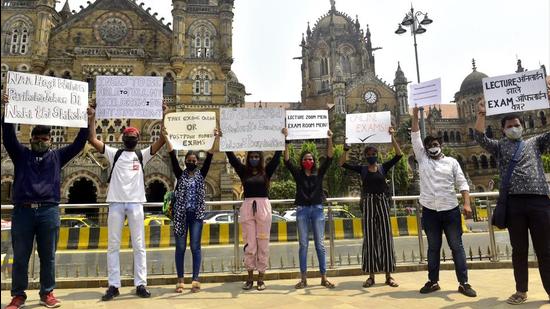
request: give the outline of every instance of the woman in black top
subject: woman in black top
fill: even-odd
[[[244,250],[244,263],[248,273],[247,281],[243,284],[243,289],[248,290],[253,287],[253,272],[256,268],[259,272],[257,286],[257,290],[265,290],[265,284],[263,280],[265,272],[268,266],[269,252],[269,244],[272,216],[272,212],[271,205],[268,198],[269,182],[277,167],[280,161],[281,151],[276,151],[271,161],[265,166],[263,153],[259,151],[249,151],[246,157],[246,163],[242,164],[240,160],[231,151],[226,153],[230,163],[240,177],[244,191],[244,200],[240,208],[239,221],[242,227],[243,239],[245,243]]]
[[[321,278],[321,285],[330,288],[334,288],[334,284],[329,281],[326,276],[326,257],[324,243],[325,217],[322,203],[324,202],[323,183],[323,178],[332,161],[333,156],[332,133],[329,129],[327,133],[328,137],[327,142],[327,157],[317,170],[317,160],[311,152],[303,152],[300,157],[300,168],[295,167],[291,162],[288,146],[288,140],[285,148],[284,159],[285,165],[294,177],[296,184],[296,195],[295,199],[297,224],[299,239],[299,257],[301,276],[301,281],[296,284],[294,288],[299,289],[307,287],[307,255],[309,240],[309,226],[311,225],[313,232],[315,247],[319,263]],[[283,133],[287,136],[286,128]]]
[[[373,273],[383,271],[386,273],[386,284],[392,287],[398,287],[397,282],[391,277],[391,273],[395,271],[395,261],[391,225],[389,213],[390,204],[389,202],[388,187],[384,178],[388,172],[402,157],[402,152],[394,137],[395,130],[391,128],[388,130],[392,137],[392,142],[395,152],[395,156],[390,160],[380,165],[377,164],[378,158],[377,156],[378,152],[375,147],[369,146],[365,148],[364,156],[369,165],[350,165],[346,163],[348,147],[343,148],[345,152],[340,161],[340,165],[344,168],[357,172],[361,175],[362,183],[362,191],[360,204],[362,209],[364,222],[363,227],[363,262],[362,268],[364,272],[369,273],[369,277],[362,286],[369,287],[375,284],[375,277]]]

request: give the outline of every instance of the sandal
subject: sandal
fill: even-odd
[[[248,290],[252,289],[253,285],[253,281],[247,281],[243,284],[242,289],[244,290]]]
[[[178,293],[183,293],[184,287],[184,283],[182,282],[180,282],[176,284],[176,287],[175,292]]]
[[[257,289],[258,291],[262,291],[266,289],[266,285],[265,284],[263,281],[258,281],[257,284]]]
[[[191,292],[194,293],[200,292],[200,282],[196,281],[192,281],[192,283]]]
[[[388,277],[385,282],[385,284],[391,287],[397,287],[400,285],[393,279],[395,278],[389,277]]]
[[[308,286],[307,281],[302,280],[295,285],[295,289],[302,289]]]
[[[375,283],[374,278],[370,277],[364,282],[363,286],[364,288],[368,288],[374,285]]]
[[[321,281],[321,286],[323,286],[327,288],[331,289],[335,288],[335,285],[326,279]]]
[[[523,303],[527,300],[527,296],[516,292],[508,298],[506,302],[509,304],[514,305],[519,305]]]

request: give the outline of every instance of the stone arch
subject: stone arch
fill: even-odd
[[[162,174],[156,173],[155,174],[151,174],[145,177],[145,190],[148,203],[149,202],[162,202],[163,197],[165,192],[173,190],[172,182],[169,178]],[[157,188],[153,187],[160,183],[164,188]],[[151,192],[152,189],[159,189],[160,191]]]
[[[108,185],[102,186],[103,183],[100,178],[95,174],[89,171],[85,170],[80,170],[80,171],[73,173],[67,177],[65,179],[61,185],[61,199],[68,202],[70,189],[74,182],[81,178],[87,178],[89,181],[90,179],[97,189],[97,196],[98,200],[106,197],[107,193]]]
[[[480,165],[482,169],[488,169],[489,167],[489,162],[487,156],[484,154],[483,153],[480,157]]]
[[[494,156],[491,155],[489,158],[489,164],[490,168],[497,168],[497,164],[495,159]]]
[[[479,168],[479,162],[478,158],[474,155],[472,155],[471,160],[473,169],[476,170],[480,169]]]
[[[200,74],[200,72],[204,72],[208,74],[211,78],[212,80],[217,78],[216,77],[215,73],[212,69],[205,66],[197,66],[191,70],[188,76],[189,79],[194,79],[197,74]]]
[[[22,72],[29,72],[30,70],[30,66],[27,64],[26,64],[22,63],[24,64],[19,64],[17,67],[17,71]]]
[[[217,34],[217,30],[213,23],[208,20],[202,19],[200,19],[195,21],[188,27],[188,31],[187,34],[191,37],[193,38],[196,31],[198,31],[201,27],[205,27],[210,32],[213,37],[218,35]]]

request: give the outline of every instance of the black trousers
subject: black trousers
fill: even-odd
[[[536,255],[538,260],[539,270],[543,285],[547,293],[550,295],[550,197],[543,195],[509,195],[507,206],[507,223],[512,249],[512,259],[516,284],[516,290],[520,292],[528,292],[528,252],[529,246],[528,237],[528,233],[530,233]]]

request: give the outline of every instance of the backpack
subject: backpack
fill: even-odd
[[[118,149],[114,157],[114,158],[111,170],[109,175],[108,182],[110,182],[115,165],[117,161],[125,150],[123,149]],[[143,156],[140,150],[136,150],[134,151],[140,163],[143,172]]]
[[[176,201],[176,197],[174,193],[174,191],[167,191],[164,196],[163,199],[163,203],[162,210],[163,214],[171,220],[173,219],[173,208]]]

